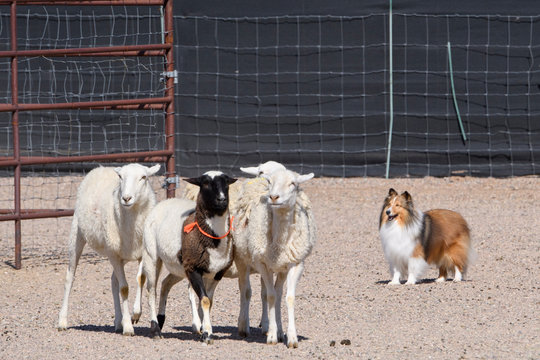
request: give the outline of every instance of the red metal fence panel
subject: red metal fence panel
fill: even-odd
[[[21,269],[21,220],[68,216],[73,215],[73,209],[21,209],[21,167],[29,165],[93,161],[110,162],[134,161],[149,162],[166,162],[166,178],[175,178],[174,147],[174,79],[172,75],[174,70],[173,47],[173,0],[115,0],[111,1],[99,0],[44,1],[30,0],[0,0],[0,5],[10,5],[10,51],[0,51],[0,58],[10,58],[11,82],[11,103],[0,104],[0,112],[11,112],[11,119],[13,135],[13,157],[0,157],[0,167],[14,167],[14,209],[0,209],[0,221],[15,221],[15,268]],[[18,59],[37,56],[58,57],[86,57],[109,56],[134,57],[145,56],[164,56],[166,84],[163,96],[146,98],[46,104],[19,102],[18,75]],[[21,156],[19,133],[19,113],[23,111],[56,110],[64,109],[163,110],[165,118],[165,149],[156,151],[148,151],[91,155],[49,157]],[[163,6],[164,42],[159,44],[133,45],[120,46],[29,50],[19,50],[17,43],[17,5],[64,6]],[[167,197],[175,197],[175,183],[167,180]]]

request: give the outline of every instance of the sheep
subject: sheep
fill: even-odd
[[[118,168],[99,167],[89,172],[79,186],[68,246],[69,264],[67,268],[63,301],[59,315],[58,330],[67,330],[68,302],[77,266],[86,242],[98,253],[108,258],[113,268],[111,282],[115,311],[115,331],[131,336],[135,335],[128,307],[128,286],[123,268],[126,262],[136,260],[141,261],[142,253],[142,237],[144,220],[157,201],[148,178],[158,172],[160,164],[149,168],[138,164],[130,164]],[[137,297],[140,298],[140,286],[137,291]]]
[[[297,348],[298,344],[294,314],[294,302],[296,286],[303,271],[305,259],[311,252],[316,240],[316,227],[310,202],[307,196],[299,187],[303,182],[313,178],[314,174],[300,175],[289,170],[278,170],[269,175],[262,175],[269,181],[266,185],[259,182],[244,183],[243,198],[247,200],[238,206],[234,215],[236,217],[234,237],[235,241],[235,263],[239,272],[240,302],[240,312],[238,320],[238,331],[241,336],[248,336],[250,331],[249,324],[249,302],[250,298],[249,275],[253,269],[260,274],[265,287],[261,291],[266,292],[268,311],[268,324],[263,324],[263,332],[267,332],[267,344],[274,344],[284,339],[281,321],[281,312],[280,308],[283,285],[287,280],[287,295],[288,321],[287,344],[289,348]],[[273,277],[276,273],[276,280],[274,286]]]
[[[243,182],[236,182],[229,187],[229,207],[233,213],[240,212],[244,218],[249,218],[249,206],[253,202],[243,195],[243,188],[247,182],[252,189],[254,187],[253,182],[260,182],[258,188],[262,188],[263,193],[267,191],[267,181],[260,177],[265,174],[268,175],[278,170],[284,170],[285,166],[275,161],[268,161],[253,167],[240,167],[240,170],[246,173],[258,177],[255,179],[247,179]],[[190,287],[189,292],[190,300],[192,308],[192,326],[195,332],[200,331],[201,323],[200,318],[202,315],[202,309],[197,309],[195,294]],[[167,296],[172,286],[180,280],[173,281],[170,277],[162,282],[160,301],[160,315],[158,315],[158,320],[162,315],[164,318],[164,310]],[[262,313],[260,326],[264,327],[268,322],[266,300],[266,294],[264,284],[261,278],[261,286],[262,290],[261,295],[263,313]],[[190,200],[195,201],[199,192],[199,187],[188,183],[183,192],[182,197]],[[224,277],[231,278],[238,278],[238,271],[234,262],[224,275]],[[236,211],[239,206],[245,208],[241,211]],[[234,240],[234,230],[233,232],[233,242]]]
[[[240,167],[241,171],[251,175],[257,176],[261,176],[263,174],[270,174],[276,170],[285,169],[285,166],[277,162],[273,161],[268,161],[255,167]],[[233,208],[235,203],[242,191],[243,184],[242,182],[238,182],[231,185],[229,189],[230,207]],[[184,189],[181,198],[190,199],[188,200],[196,201],[199,190],[199,187],[188,183]]]
[[[187,277],[192,288],[198,296],[203,313],[203,325],[196,330],[201,333],[203,341],[209,344],[213,342],[210,311],[215,288],[233,261],[233,246],[231,233],[232,223],[229,210],[229,186],[238,180],[217,171],[210,171],[197,178],[183,179],[201,188],[196,203],[187,199],[172,199],[159,203],[150,213],[144,227],[144,248],[142,274],[147,280],[151,322],[150,326],[152,338],[161,338],[161,330],[165,320],[165,308],[168,292],[175,283]],[[156,313],[156,284],[163,263],[170,273],[162,282],[159,317]]]

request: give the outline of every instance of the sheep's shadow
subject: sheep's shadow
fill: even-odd
[[[94,332],[111,333],[115,333],[115,327],[112,325],[90,325],[86,324],[88,325],[80,325],[76,326],[68,327],[68,330],[71,329],[83,331]]]
[[[255,343],[266,344],[266,335],[263,334],[261,328],[251,328],[251,335],[245,338],[238,335],[237,331],[237,327],[229,326],[213,326],[214,341],[227,340],[244,341],[250,343]],[[173,331],[161,331],[162,338],[167,339],[176,339],[184,341],[201,341],[201,335],[195,334],[192,330],[191,326],[179,326],[177,327],[173,327]],[[114,326],[110,325],[80,325],[67,328],[69,329],[100,333],[108,333],[115,334],[116,332]],[[149,327],[135,327],[135,336],[152,337]],[[298,341],[300,342],[309,339],[306,337],[298,335]],[[122,335],[120,332],[116,334]]]
[[[260,328],[255,328],[251,327],[251,335],[247,337],[241,337],[238,333],[237,327],[231,326],[213,326],[213,334],[215,341],[224,340],[244,341],[250,343],[255,343],[266,344],[266,336]],[[173,329],[178,331],[178,333],[162,333],[163,338],[180,338],[184,340],[191,340],[200,341],[200,335],[193,333],[191,326],[180,326],[178,327],[173,327]],[[299,342],[309,339],[299,335],[298,340]]]

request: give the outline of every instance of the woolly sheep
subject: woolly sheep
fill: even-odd
[[[258,181],[245,183],[243,197],[246,201],[238,205],[235,214],[235,262],[238,269],[241,301],[241,307],[238,323],[239,335],[249,336],[249,303],[250,297],[249,274],[253,269],[260,274],[265,286],[262,290],[266,292],[268,307],[268,324],[263,323],[263,332],[267,332],[267,344],[274,344],[284,339],[281,321],[281,312],[280,308],[283,285],[287,280],[287,295],[288,321],[287,346],[296,348],[298,344],[294,315],[294,302],[296,286],[303,271],[305,259],[311,252],[316,240],[315,236],[316,228],[310,202],[306,194],[299,188],[300,184],[312,178],[315,174],[300,175],[288,170],[278,170],[269,175],[263,175],[269,181],[266,185]],[[275,287],[273,281],[273,274],[277,274]]]
[[[275,161],[268,161],[253,167],[240,167],[241,171],[257,177],[254,179],[247,179],[242,182],[236,182],[229,187],[229,207],[232,213],[240,213],[243,221],[247,221],[250,211],[253,198],[257,199],[261,196],[265,195],[267,191],[267,181],[260,176],[265,175],[269,175],[278,170],[286,170],[285,166]],[[194,331],[198,331],[201,325],[202,309],[197,310],[197,306],[194,292],[190,287],[189,292],[192,309],[192,323]],[[262,305],[261,327],[267,326],[268,322],[265,285],[261,278],[261,295]],[[188,183],[184,190],[182,197],[195,201],[199,191],[199,187]],[[238,278],[238,271],[234,262],[223,276],[229,278]],[[163,294],[169,294],[170,289],[176,282],[168,280],[163,282],[161,290]],[[160,315],[162,307],[161,308],[162,297],[160,297]],[[246,193],[244,187],[248,184],[248,190]],[[257,272],[253,268],[252,272]],[[249,295],[251,298],[251,289]],[[164,300],[166,303],[166,295]]]
[[[58,322],[58,330],[67,330],[68,302],[77,266],[86,242],[98,253],[108,258],[113,268],[111,282],[115,311],[115,330],[126,335],[134,335],[134,331],[129,313],[128,296],[128,286],[123,268],[126,262],[136,260],[140,261],[142,256],[142,237],[144,220],[156,202],[155,194],[149,182],[149,177],[157,173],[161,166],[159,164],[149,168],[138,164],[131,164],[116,168],[99,167],[89,172],[79,186],[68,246],[69,263],[66,275],[64,295]],[[136,296],[140,298],[140,286]]]
[[[160,337],[165,315],[166,298],[171,287],[184,277],[188,278],[192,289],[197,293],[204,316],[202,326],[195,329],[200,332],[205,343],[213,343],[210,317],[210,309],[215,288],[233,261],[233,246],[231,232],[232,219],[229,215],[229,205],[228,188],[237,180],[217,171],[210,171],[199,177],[185,180],[200,187],[196,204],[186,199],[173,199],[158,204],[150,214],[145,225],[144,236],[143,275],[148,279],[149,302],[151,315],[151,333],[153,337]],[[160,302],[160,316],[155,313],[156,282],[163,262],[170,273],[163,281]]]
[[[255,167],[240,167],[241,171],[251,175],[257,176],[261,176],[263,174],[270,174],[276,170],[285,169],[285,166],[277,162],[273,161],[268,161]],[[235,203],[242,191],[243,184],[242,182],[238,182],[233,184],[229,187],[229,191],[230,205],[231,209],[234,208]],[[184,189],[181,197],[189,200],[196,201],[199,190],[198,186],[188,183]]]

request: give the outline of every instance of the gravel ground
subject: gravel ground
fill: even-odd
[[[313,203],[318,225],[318,243],[308,260],[297,290],[296,315],[299,349],[289,349],[283,344],[265,345],[265,337],[256,326],[260,318],[259,279],[253,275],[253,297],[251,309],[252,335],[245,340],[237,336],[236,325],[240,305],[236,280],[224,279],[217,288],[212,316],[216,340],[212,346],[205,345],[192,333],[186,281],[171,290],[162,340],[150,339],[147,300],[145,295],[142,320],[135,326],[136,337],[127,337],[114,333],[113,320],[114,312],[110,287],[111,265],[89,248],[85,249],[77,273],[70,301],[69,328],[66,332],[57,332],[56,324],[62,298],[67,258],[65,246],[70,219],[45,219],[27,229],[29,222],[23,222],[23,270],[13,270],[13,225],[0,231],[0,359],[112,358],[218,359],[293,358],[319,359],[348,358],[375,359],[540,359],[540,283],[538,279],[540,246],[538,210],[540,180],[537,176],[508,179],[450,178],[396,179],[313,179],[304,186]],[[460,212],[469,223],[478,257],[463,283],[434,283],[437,272],[431,268],[423,282],[414,286],[387,286],[390,277],[378,235],[378,218],[383,199],[390,187],[411,192],[418,209],[447,208]],[[135,286],[136,263],[129,263],[126,269],[131,288]],[[284,330],[288,320],[284,309]]]

